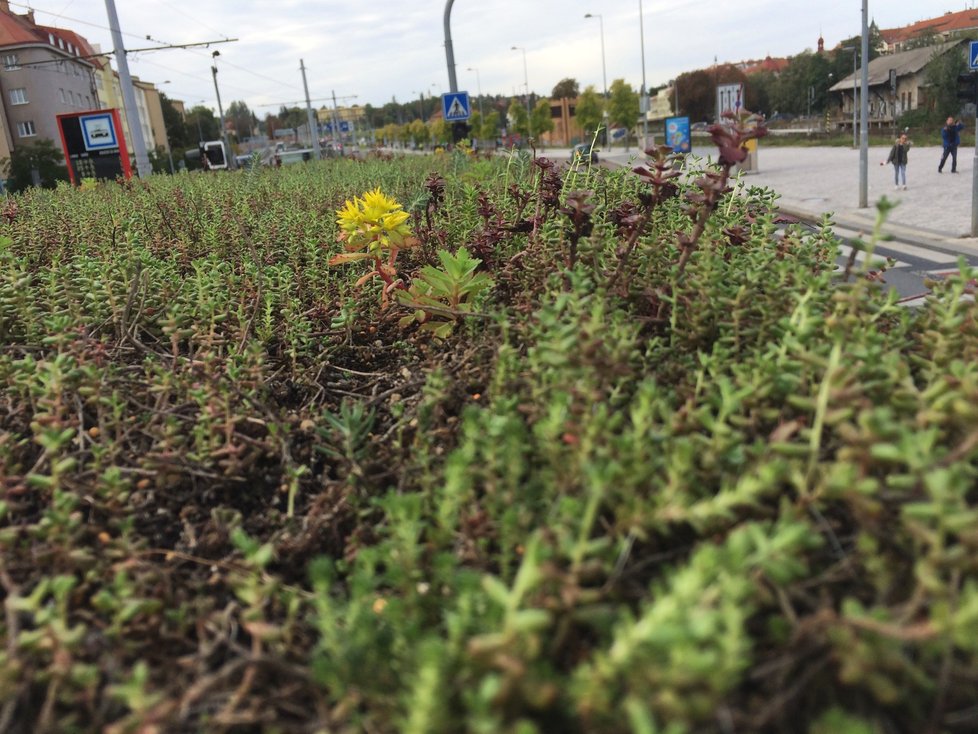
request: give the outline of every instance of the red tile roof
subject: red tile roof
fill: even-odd
[[[969,30],[978,28],[978,10],[965,10],[956,12],[948,12],[939,17],[920,21],[904,27],[884,30],[880,31],[881,38],[889,44],[903,42],[920,36],[945,34],[957,31]]]
[[[52,27],[38,25],[33,21],[33,12],[23,15],[5,11],[0,7],[0,48],[7,46],[21,46],[27,44],[42,44],[89,61],[100,68],[107,62],[106,57],[86,58],[94,56],[95,52],[88,40],[73,31]],[[79,51],[77,55],[58,45],[51,46],[49,34],[64,41],[66,46],[70,44]]]

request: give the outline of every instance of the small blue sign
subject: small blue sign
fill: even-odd
[[[969,67],[973,70],[978,70],[978,41],[970,41],[969,50]]]
[[[102,150],[118,148],[119,144],[111,113],[99,113],[95,114],[79,116],[79,120],[86,150]]]
[[[469,98],[467,92],[454,92],[442,94],[443,110],[443,118],[447,122],[463,121],[469,119],[471,112]]]
[[[665,134],[666,144],[670,146],[675,153],[688,153],[691,149],[691,138],[689,117],[684,116],[682,117],[670,117],[665,119]]]

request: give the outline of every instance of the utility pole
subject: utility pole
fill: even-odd
[[[859,208],[868,208],[868,142],[869,138],[868,119],[868,90],[869,41],[868,18],[868,0],[862,0],[862,32],[861,45],[862,67],[861,71],[860,128],[860,163],[859,186]]]
[[[300,59],[300,68],[302,75],[305,97],[307,113],[307,119],[312,140],[312,146],[315,158],[317,161],[321,159],[321,151],[319,139],[318,123],[318,119],[314,114],[310,99],[304,63],[303,59]]]
[[[641,63],[642,65],[642,85],[640,105],[640,110],[642,115],[643,129],[643,138],[642,149],[648,148],[648,101],[646,83],[645,56],[644,51],[644,14],[642,4],[642,0],[639,0],[640,20]]]
[[[450,92],[454,93],[458,92],[452,41],[450,27],[450,20],[451,12],[454,0],[447,0],[445,8],[443,21],[444,29],[446,58]]]
[[[218,70],[216,64],[216,58],[221,54],[216,49],[212,54],[213,63],[212,66],[212,72],[219,113],[221,139],[225,147],[226,162],[228,169],[232,170],[236,167],[234,158],[228,138],[227,139],[225,120],[217,80],[217,76]]]
[[[145,141],[142,133],[132,81],[128,67],[126,51],[124,46],[114,0],[105,0],[106,7],[120,79],[120,83],[127,119],[129,123],[132,147],[135,156],[138,176],[142,178],[150,176],[152,172]]]
[[[333,130],[334,142],[338,139],[342,147],[342,138],[340,134],[340,130],[338,112],[337,99],[335,94],[335,90],[331,90],[333,105]],[[334,143],[334,149],[338,148]]]

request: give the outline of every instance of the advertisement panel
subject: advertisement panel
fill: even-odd
[[[665,119],[665,136],[666,144],[670,146],[675,153],[688,153],[691,149],[691,139],[690,122],[688,116],[670,117]]]

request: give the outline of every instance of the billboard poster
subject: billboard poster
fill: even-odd
[[[131,179],[132,171],[118,110],[108,109],[56,115],[63,149],[72,185],[80,185],[83,179],[113,180],[120,176]]]
[[[675,153],[688,153],[691,149],[691,140],[690,123],[688,115],[680,117],[668,117],[665,121],[665,136],[666,144],[670,146]]]

